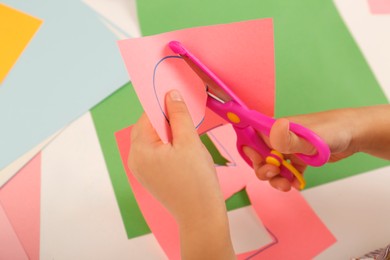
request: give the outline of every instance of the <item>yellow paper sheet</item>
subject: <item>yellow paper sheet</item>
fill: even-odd
[[[0,3],[0,84],[4,79],[14,64],[36,32],[42,23],[42,20],[36,18],[12,8]]]

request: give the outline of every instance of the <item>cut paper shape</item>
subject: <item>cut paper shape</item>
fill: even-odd
[[[186,29],[143,38],[122,40],[118,42],[120,50],[135,89],[140,100],[153,125],[163,141],[167,142],[169,138],[168,123],[161,113],[158,103],[154,98],[153,83],[154,69],[157,63],[164,58],[175,54],[166,45],[173,40],[180,41],[212,70],[246,103],[249,108],[255,109],[268,115],[272,114],[274,98],[274,74],[273,28],[271,19],[263,19],[235,23]],[[171,83],[161,87],[161,93],[165,93],[174,87],[180,90],[193,118],[202,118],[206,112],[205,119],[198,131],[202,133],[224,123],[222,119],[212,114],[210,110],[205,111],[206,93],[199,95],[199,90],[196,86],[185,84],[191,82],[174,74],[177,69],[172,66],[169,70],[173,70],[168,74],[168,67],[165,73],[166,81]]]
[[[390,1],[388,0],[367,0],[372,14],[390,14]]]
[[[48,144],[61,132],[61,130],[56,133],[48,138],[44,141],[32,149],[16,160],[0,171],[0,188],[4,185],[16,174],[34,157]]]
[[[29,260],[39,260],[40,238],[40,199],[41,177],[41,155],[39,153],[14,176],[11,181],[10,181],[0,189],[0,203],[7,215],[11,224],[21,243],[27,255]],[[15,258],[0,258],[1,259],[17,259]],[[0,248],[0,256],[2,251]]]
[[[109,29],[113,31],[116,36],[120,39],[131,38],[136,37],[140,37],[141,35],[138,23],[138,17],[136,7],[136,0],[109,0],[111,1],[103,0],[83,0],[84,3],[98,13],[103,19],[104,23],[108,23]]]
[[[8,219],[2,207],[0,202],[0,231],[1,229],[0,236],[0,259],[11,259],[20,260],[29,259],[22,247],[18,238],[13,229],[11,224]]]
[[[182,0],[144,0],[136,2],[142,35],[146,36],[185,28],[269,17],[273,17],[275,39],[276,84],[277,82],[275,116],[280,117],[303,114],[345,107],[357,107],[389,103],[380,85],[390,89],[388,71],[390,58],[387,54],[389,44],[388,37],[389,27],[386,16],[374,16],[369,13],[367,0],[316,1],[308,0],[295,0],[294,2],[282,0],[262,1],[243,0],[239,1],[187,1],[184,5]],[[308,169],[305,173],[308,188],[389,165],[389,162],[362,153],[336,164],[329,164],[324,167]],[[376,57],[381,63],[367,62],[358,46],[362,42],[367,42],[367,49],[374,50]],[[359,37],[352,31],[355,41],[344,22],[349,25],[352,18],[356,30],[367,33]],[[366,13],[355,18],[347,17],[344,13],[353,13],[357,11]],[[334,3],[338,5],[344,4],[344,10],[337,9]],[[371,68],[374,64],[378,64],[373,74]],[[367,20],[365,16],[370,16],[377,21]],[[191,50],[187,43],[183,43]],[[366,51],[362,50],[367,58]],[[382,51],[384,56],[380,57]]]
[[[0,2],[0,33],[1,37],[0,46],[0,85],[21,54],[42,24],[42,20],[12,8]]]
[[[236,167],[217,167],[217,173],[225,199],[245,187],[248,195],[257,214],[265,226],[275,239],[269,246],[238,255],[239,259],[246,259],[256,256],[265,259],[287,259],[293,255],[298,259],[310,259],[335,242],[334,237],[325,226],[299,193],[295,190],[288,193],[283,193],[274,189],[264,182],[259,181],[253,173],[252,169],[244,162],[235,147],[234,129],[229,125],[212,130],[210,139],[219,139],[215,144],[223,155],[235,162]],[[139,206],[149,226],[167,255],[169,259],[180,259],[180,247],[178,229],[174,219],[160,203],[137,182],[127,165],[127,159],[129,154],[131,126],[116,133],[117,141],[123,164]],[[229,150],[229,155],[223,152]],[[217,144],[223,144],[223,148]]]
[[[59,130],[64,127],[125,84],[128,80],[116,42],[116,37],[103,25],[94,11],[78,0],[61,1],[55,0],[48,2],[44,0],[26,1],[3,0],[2,2],[18,9],[35,15],[45,21],[39,32],[39,36],[29,43],[28,50],[19,60],[0,89],[0,170],[5,167]]]

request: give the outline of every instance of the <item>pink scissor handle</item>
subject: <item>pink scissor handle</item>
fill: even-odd
[[[267,136],[270,136],[270,131],[276,119],[274,119],[256,111],[245,108],[238,104],[234,101],[230,101],[226,103],[219,103],[218,101],[208,98],[207,105],[214,111],[229,122],[232,123],[235,128],[244,128],[251,127]],[[308,165],[315,166],[323,166],[329,159],[330,155],[330,151],[329,147],[320,137],[310,130],[300,125],[290,122],[290,130],[300,137],[303,138],[312,144],[317,149],[317,153],[313,155],[295,154],[295,155]],[[235,122],[228,116],[234,114],[239,120]],[[248,142],[246,146],[254,147],[254,144]],[[246,140],[255,140],[251,138]],[[260,139],[257,135],[257,139]]]
[[[305,139],[313,145],[318,153],[311,155],[300,154],[300,153],[294,154],[304,162],[309,165],[318,167],[323,165],[328,162],[330,155],[330,150],[328,145],[316,134],[312,131],[296,123],[290,122],[289,130],[294,133],[301,138]],[[275,119],[266,116],[256,111],[252,110],[247,110],[244,117],[246,122],[254,128],[259,131],[269,136],[271,128],[275,121]],[[269,118],[266,121],[265,118]],[[263,117],[263,119],[260,118]]]
[[[237,135],[237,148],[242,158],[246,161],[248,165],[252,167],[252,162],[246,155],[243,151],[243,146],[248,146],[253,149],[261,155],[264,160],[270,155],[271,150],[263,140],[258,135],[255,130],[251,127],[242,128],[234,127],[234,129]],[[287,169],[284,165],[280,165],[280,175],[284,177],[291,182],[294,180],[294,176],[292,172]]]

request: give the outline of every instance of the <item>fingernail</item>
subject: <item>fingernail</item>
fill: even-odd
[[[254,157],[255,155],[250,151],[249,151],[245,153],[249,159],[253,162],[254,161]]]
[[[180,95],[179,91],[175,90],[171,90],[169,94],[172,100],[175,101],[183,101],[181,94]]]
[[[276,176],[277,174],[277,173],[269,171],[267,172],[266,173],[266,177],[270,179]]]

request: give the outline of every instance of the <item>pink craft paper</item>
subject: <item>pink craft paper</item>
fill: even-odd
[[[370,6],[371,13],[376,14],[390,14],[390,0],[368,0],[369,8]]]
[[[0,202],[0,259],[25,260],[29,259],[28,258],[9,220]]]
[[[0,189],[0,204],[2,205],[18,237],[30,260],[39,260],[40,232],[40,196],[41,164],[41,155],[39,153],[27,164],[10,180]]]
[[[232,163],[227,167],[216,167],[218,176],[225,199],[246,187],[246,191],[257,214],[274,239],[272,243],[256,250],[238,255],[239,260],[251,257],[266,259],[289,259],[292,255],[298,259],[310,259],[334,243],[335,239],[300,194],[296,191],[284,193],[275,190],[266,183],[257,180],[252,170],[239,155],[235,147],[235,133],[229,124],[210,131],[209,135],[222,155],[230,159]],[[147,223],[169,259],[180,259],[180,246],[178,228],[173,217],[164,209],[162,205],[149,194],[137,181],[127,166],[127,160],[129,153],[131,128],[126,128],[116,133],[117,143],[126,172],[135,196]]]
[[[161,138],[166,143],[169,139],[169,126],[161,110],[165,111],[163,100],[166,92],[174,88],[179,89],[187,103],[195,125],[198,126],[200,119],[205,118],[199,129],[200,134],[225,123],[221,118],[211,115],[209,110],[205,110],[206,97],[204,85],[193,78],[193,74],[184,71],[189,70],[184,62],[178,63],[178,57],[167,46],[170,41],[176,40],[181,42],[208,67],[213,71],[251,108],[271,116],[273,112],[274,96],[274,64],[273,31],[272,19],[261,19],[235,23],[185,29],[147,37],[123,40],[118,42],[121,53],[138,97],[144,109]],[[176,63],[173,67],[171,63]]]

